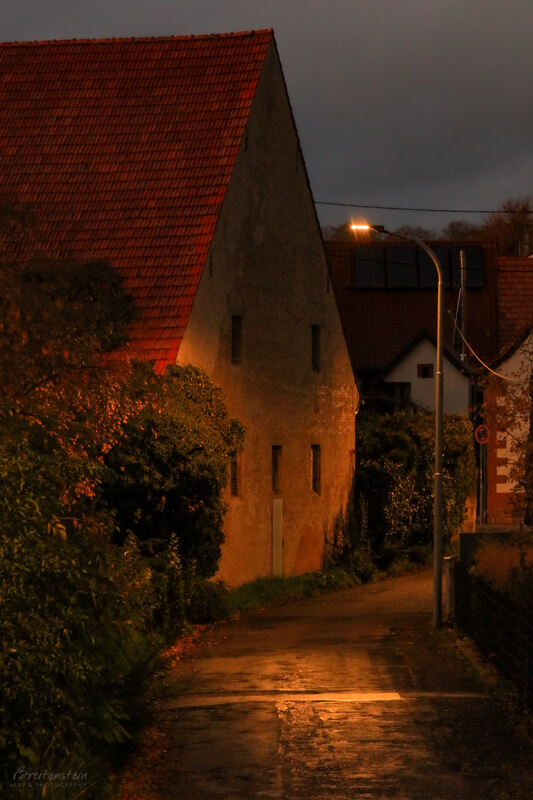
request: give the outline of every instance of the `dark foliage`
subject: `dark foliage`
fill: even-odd
[[[114,365],[104,354],[124,341],[132,306],[111,266],[101,262],[53,261],[33,256],[40,244],[31,215],[9,206],[0,208],[0,232],[5,247],[0,263],[0,617],[2,623],[0,657],[0,784],[2,796],[21,792],[11,784],[15,770],[68,772],[84,766],[92,778],[78,796],[107,797],[107,760],[116,747],[127,742],[139,712],[139,699],[158,650],[189,621],[204,620],[215,596],[225,603],[223,589],[205,579],[216,571],[222,535],[222,492],[226,479],[228,454],[242,441],[242,428],[228,418],[221,394],[200,371],[173,368],[162,378],[146,367],[132,370]],[[26,796],[41,796],[41,789],[25,787]],[[63,790],[48,789],[47,797],[65,797]]]
[[[201,371],[193,367],[170,367],[160,379],[144,365],[139,365],[135,378],[135,391],[141,393],[145,399],[144,407],[124,424],[124,434],[105,456],[107,478],[103,488],[104,497],[115,512],[119,540],[131,533],[152,552],[157,552],[167,546],[173,534],[177,539],[179,556],[185,569],[195,568],[198,575],[210,578],[217,569],[223,537],[223,511],[222,492],[227,480],[228,459],[242,445],[242,427],[228,416],[221,392]]]
[[[434,418],[430,416],[409,416],[405,414],[379,415],[369,413],[358,416],[357,435],[357,462],[350,502],[338,530],[335,560],[369,572],[374,564],[384,569],[395,560],[431,546],[433,531],[434,429]],[[464,418],[446,416],[444,435],[444,487],[443,530],[446,543],[463,522],[466,499],[474,487],[475,465],[471,426]]]

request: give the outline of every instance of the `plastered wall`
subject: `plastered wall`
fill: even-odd
[[[206,370],[226,394],[229,411],[246,427],[245,448],[238,461],[238,495],[226,492],[225,542],[218,576],[232,586],[274,571],[293,574],[321,567],[325,540],[339,511],[345,506],[353,471],[355,414],[358,396],[327,267],[308,181],[276,51],[273,45],[265,64],[242,145],[178,357],[178,363],[193,363]],[[242,317],[242,356],[239,363],[232,363],[232,316]],[[320,494],[312,489],[312,445],[320,445],[321,461]],[[320,370],[312,368],[312,325],[320,329]],[[272,446],[280,447],[277,492],[272,488]]]

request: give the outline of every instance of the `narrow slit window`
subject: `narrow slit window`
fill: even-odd
[[[311,325],[311,349],[312,369],[315,371],[320,371],[321,367],[321,327],[317,325]]]
[[[281,460],[282,446],[276,445],[272,447],[272,489],[273,493],[279,493],[280,489],[280,464]]]
[[[321,493],[321,445],[315,444],[311,445],[312,457],[312,489],[314,493],[319,494]]]
[[[242,316],[232,316],[231,341],[231,360],[233,364],[241,363],[242,357]]]
[[[230,466],[230,490],[232,496],[238,496],[240,492],[239,481],[238,456],[235,454],[231,457]]]

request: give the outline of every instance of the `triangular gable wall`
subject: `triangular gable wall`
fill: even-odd
[[[238,494],[229,496],[220,577],[232,584],[281,569],[291,575],[322,566],[326,536],[332,536],[334,523],[347,501],[353,471],[355,415],[358,394],[329,274],[320,231],[277,51],[273,41],[267,53],[243,139],[177,360],[200,365],[226,393],[230,413],[245,424],[245,448],[240,461]],[[236,364],[232,360],[232,318],[236,315],[242,322],[242,356]],[[313,489],[312,455],[320,447],[321,470],[320,492]],[[274,490],[272,478],[272,448],[279,448],[279,479]],[[320,364],[312,364],[312,335],[320,339]]]

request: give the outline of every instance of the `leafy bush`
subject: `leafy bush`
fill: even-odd
[[[222,536],[222,490],[226,481],[228,457],[242,441],[242,428],[228,417],[220,391],[199,370],[172,368],[161,378],[148,367],[113,364],[104,354],[123,342],[133,308],[111,266],[101,262],[75,263],[34,258],[39,242],[16,209],[0,206],[0,231],[5,249],[0,255],[0,618],[2,622],[0,662],[0,794],[8,794],[13,773],[19,766],[35,772],[95,765],[94,773],[104,775],[108,748],[127,741],[138,707],[135,703],[157,651],[189,621],[205,620],[215,598],[221,615],[227,598],[221,586],[205,579],[216,571]],[[81,794],[102,798],[106,790],[101,780]],[[16,264],[5,253],[18,252]],[[13,250],[7,240],[18,239]]]
[[[211,577],[217,569],[223,537],[223,514],[222,491],[227,481],[228,459],[242,444],[243,431],[240,425],[228,416],[221,392],[204,373],[193,367],[169,367],[163,377],[158,377],[145,365],[139,365],[134,380],[135,391],[145,398],[144,405],[138,413],[130,417],[124,426],[124,434],[104,457],[108,468],[104,491],[106,502],[115,510],[119,539],[132,534],[153,553],[166,548],[173,536],[177,554],[186,572],[193,569],[198,576]]]
[[[129,610],[119,586],[120,554],[109,542],[113,519],[100,515],[80,515],[75,526],[60,513],[65,511],[61,489],[81,477],[82,465],[68,457],[41,432],[30,428],[29,435],[13,440],[5,432],[0,442],[0,613],[2,620],[0,719],[0,748],[4,770],[3,783],[23,764],[36,771],[76,756],[87,763],[102,746],[126,740],[127,705],[124,687],[137,679],[138,672],[154,656],[154,642],[129,622]]]
[[[334,562],[364,574],[371,572],[371,564],[385,569],[396,559],[421,552],[431,544],[433,532],[434,442],[434,418],[430,416],[409,416],[405,414],[378,415],[370,413],[358,416],[356,469],[350,499],[343,523],[333,544],[332,555]],[[444,422],[443,493],[443,535],[446,543],[464,520],[466,500],[473,488],[475,479],[475,463],[471,426],[464,418],[447,416]]]
[[[333,541],[330,545],[329,559],[333,566],[340,566],[363,581],[368,581],[377,569],[373,559],[368,527],[368,505],[361,493],[355,491],[353,484],[345,514],[341,511],[336,521]]]

